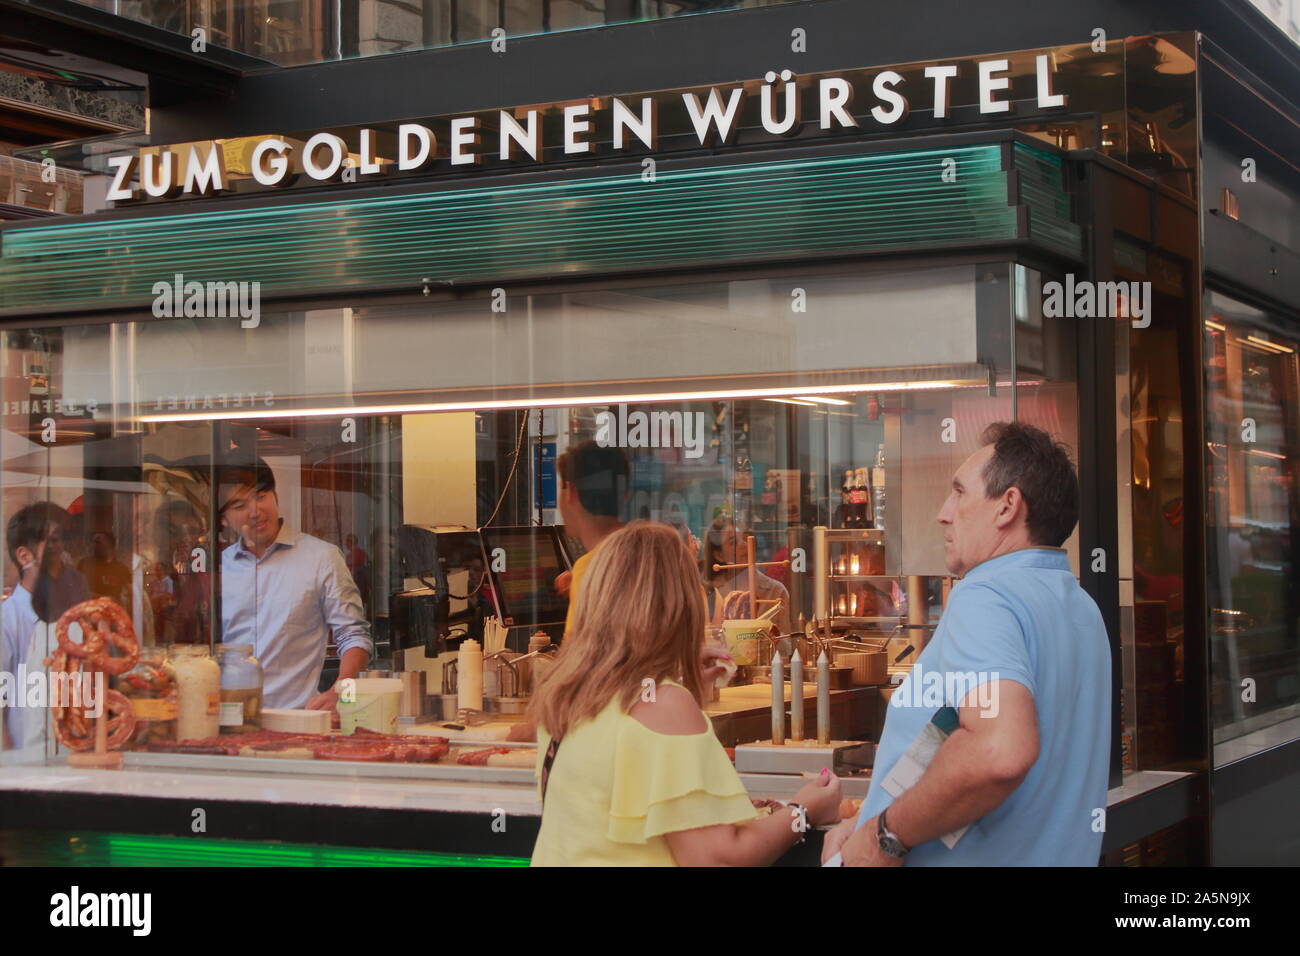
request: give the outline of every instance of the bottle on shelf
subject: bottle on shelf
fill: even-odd
[[[870,505],[869,481],[866,468],[856,468],[852,495],[853,507],[855,518],[854,528],[864,529],[873,527]]]
[[[841,503],[839,524],[841,528],[852,528],[852,512],[851,503],[853,479],[853,470],[845,470],[844,479],[841,489]]]
[[[885,449],[882,442],[878,447],[875,464],[872,470],[872,481],[871,508],[873,515],[873,526],[878,529],[884,530],[885,526]]]

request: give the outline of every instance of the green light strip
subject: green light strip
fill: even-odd
[[[141,307],[153,302],[152,285],[182,272],[188,281],[259,282],[263,298],[362,286],[417,288],[422,278],[463,283],[604,272],[867,252],[874,248],[1016,238],[1016,220],[998,143],[964,147],[759,163],[661,173],[656,183],[643,183],[638,176],[607,176],[491,188],[480,186],[366,199],[345,199],[237,210],[215,210],[132,219],[49,224],[5,233],[0,256],[0,308],[15,310],[32,305]],[[1051,248],[1078,255],[1079,230],[1070,220],[1060,158],[1016,143],[1015,159],[1034,238]],[[945,158],[957,160],[955,182],[944,181]]]
[[[516,857],[293,844],[190,837],[146,836],[126,834],[78,832],[56,835],[26,850],[38,863],[55,865],[200,867],[341,866],[412,867],[519,867],[528,865],[528,859]]]

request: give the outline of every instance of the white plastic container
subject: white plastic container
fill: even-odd
[[[343,735],[350,735],[359,727],[383,733],[396,733],[403,683],[397,678],[355,678],[351,684],[354,693],[349,693],[346,687],[342,688],[337,707],[340,719],[340,729]]]
[[[266,708],[261,711],[263,730],[294,733],[310,733],[325,734],[329,732],[331,720],[330,711],[320,710],[290,709],[276,709]]]

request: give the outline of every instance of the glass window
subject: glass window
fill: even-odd
[[[88,5],[186,36],[198,26],[208,30],[206,41],[285,66],[487,40],[492,30],[502,26],[510,37],[627,22],[776,5],[797,0],[425,0],[421,4],[395,0],[358,0],[354,3],[337,3],[324,0],[210,0],[201,4],[180,0],[80,0]]]
[[[1201,571],[1196,560],[1200,530],[1186,468],[1186,449],[1201,438],[1189,425],[1187,402],[1200,399],[1181,370],[1191,359],[1185,331],[1195,321],[1196,301],[1188,295],[1191,274],[1185,261],[1153,251],[1129,258],[1134,271],[1117,254],[1117,276],[1126,280],[1151,280],[1146,326],[1117,323],[1117,404],[1120,443],[1118,482],[1121,533],[1119,554],[1123,692],[1121,699],[1123,765],[1126,770],[1185,770],[1206,760],[1202,717],[1205,673],[1197,620]],[[1131,602],[1128,575],[1131,566]]]
[[[630,280],[533,295],[438,295],[403,304],[352,303],[304,312],[266,311],[255,328],[227,318],[194,318],[11,330],[4,334],[3,512],[12,532],[4,565],[6,662],[36,666],[59,651],[53,625],[67,608],[96,595],[110,598],[130,620],[144,650],[137,668],[112,680],[142,721],[129,735],[134,760],[164,760],[178,738],[223,753],[274,751],[255,731],[262,711],[318,709],[337,678],[365,671],[425,671],[431,709],[460,705],[448,663],[471,637],[488,651],[483,710],[504,716],[526,693],[529,670],[512,662],[543,634],[563,640],[570,569],[590,541],[565,489],[588,486],[576,469],[594,447],[606,473],[582,509],[609,521],[649,520],[671,524],[696,555],[711,610],[730,619],[770,611],[783,635],[828,616],[839,635],[887,642],[898,674],[940,613],[950,584],[935,519],[954,471],[993,421],[1023,417],[1079,450],[1071,328],[1041,318],[1038,272],[1004,263],[769,272],[679,282]],[[15,725],[9,743],[32,742],[42,760],[86,742],[86,723],[64,716],[53,739]],[[872,740],[880,716],[862,713],[852,732]],[[249,655],[264,673],[255,694]],[[174,684],[179,703],[157,703]],[[814,528],[829,528],[824,552]]]
[[[1207,546],[1212,671],[1211,700],[1217,764],[1300,736],[1300,588],[1297,576],[1300,504],[1297,498],[1297,459],[1300,454],[1300,424],[1297,420],[1297,354],[1300,338],[1277,317],[1213,291],[1206,306]]]

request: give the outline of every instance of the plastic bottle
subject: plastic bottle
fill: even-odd
[[[467,639],[461,643],[457,657],[458,693],[458,709],[483,711],[483,655],[481,647],[478,642],[472,639]]]
[[[878,448],[875,466],[872,471],[872,491],[874,519],[874,527],[883,530],[885,526],[885,449],[882,442]]]
[[[854,481],[852,469],[847,469],[844,474],[844,479],[841,491],[841,512],[840,523],[843,528],[852,528],[852,494]]]

